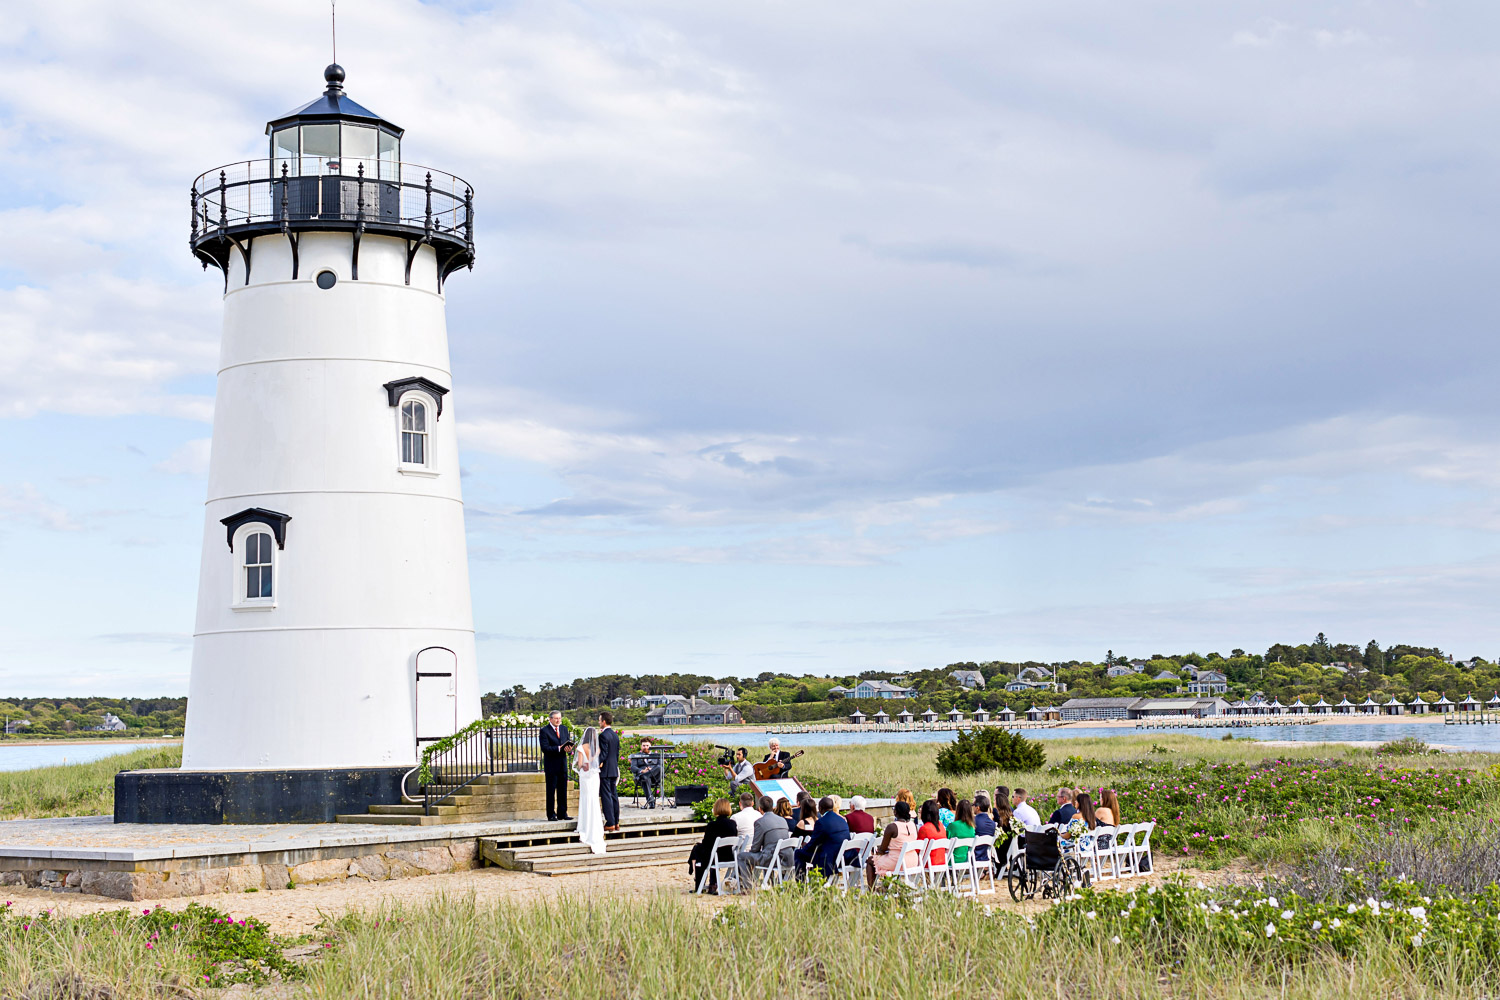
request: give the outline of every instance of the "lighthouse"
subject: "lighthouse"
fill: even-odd
[[[182,772],[240,775],[239,783],[319,799],[323,813],[360,807],[360,796],[390,797],[391,781],[415,764],[423,742],[445,737],[480,715],[456,428],[457,396],[451,375],[445,313],[447,279],[474,260],[472,188],[458,177],[402,160],[403,129],[346,96],[342,67],[325,70],[325,90],[315,101],[267,123],[266,157],[208,170],[192,184],[191,252],[223,277],[223,321]],[[300,818],[275,811],[255,818]]]

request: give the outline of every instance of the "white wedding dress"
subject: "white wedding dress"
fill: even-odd
[[[598,766],[599,749],[595,730],[590,726],[579,741],[575,754],[574,763],[579,776],[579,793],[577,831],[580,842],[588,846],[594,855],[605,854],[605,836],[603,823]]]

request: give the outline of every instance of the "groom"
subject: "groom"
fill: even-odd
[[[620,745],[618,734],[612,728],[612,715],[608,712],[601,712],[599,716],[599,731],[597,736],[599,752],[600,795],[605,832],[619,832],[619,803],[617,785],[619,774],[618,765]]]

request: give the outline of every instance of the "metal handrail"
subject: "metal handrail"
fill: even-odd
[[[455,175],[414,163],[372,160],[344,161],[330,157],[301,157],[295,160],[269,158],[234,162],[206,171],[195,179],[192,186],[190,226],[192,243],[249,226],[277,226],[285,222],[330,221],[397,226],[473,246],[473,186]],[[342,168],[345,162],[354,162],[354,169],[346,173]]]
[[[540,771],[542,766],[539,732],[535,727],[494,726],[482,728],[470,733],[450,748],[434,755],[428,764],[433,781],[418,786],[425,813],[430,815],[434,807],[451,799],[462,789],[492,774]]]

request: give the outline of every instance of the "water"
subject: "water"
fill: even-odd
[[[0,771],[15,771],[64,764],[85,763],[147,747],[167,745],[165,744],[132,743],[112,741],[108,743],[11,746],[0,746]]]
[[[1220,740],[1225,732],[1231,732],[1236,739],[1247,738],[1284,741],[1380,743],[1405,737],[1414,737],[1430,743],[1447,745],[1475,751],[1500,752],[1500,725],[1419,725],[1396,723],[1372,723],[1368,724],[1322,724],[1275,726],[1257,726],[1229,729],[1139,730],[1132,728],[1084,727],[1020,730],[1026,737],[1045,740],[1165,734],[1191,735],[1210,740]],[[900,743],[937,743],[953,741],[954,731],[877,732],[872,731],[791,734],[778,736],[784,748],[819,745],[837,745],[881,742]]]

